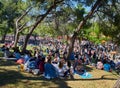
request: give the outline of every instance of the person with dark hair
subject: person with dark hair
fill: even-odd
[[[64,66],[63,62],[61,60],[58,65],[57,72],[58,70],[58,75],[60,78],[65,76],[64,75],[65,71],[63,66]]]
[[[4,46],[6,45],[4,45],[0,48],[2,52],[4,52],[6,47]]]
[[[31,57],[30,53],[29,52],[25,52],[24,55],[23,59],[24,57],[24,63],[26,63]]]
[[[117,62],[115,66],[115,71],[118,72],[116,73],[120,75],[120,62]]]
[[[9,58],[13,57],[13,56],[9,50],[9,48],[6,48],[4,52],[4,56],[7,58]]]
[[[39,63],[39,67],[38,67],[41,75],[44,71],[45,59],[45,57],[41,57],[41,59]]]
[[[17,60],[21,58],[21,55],[19,50],[14,50],[14,55],[13,53],[14,56]]]
[[[85,72],[85,70],[82,64],[78,63],[76,67],[75,68],[75,72],[80,75],[84,74]]]

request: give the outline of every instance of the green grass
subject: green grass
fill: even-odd
[[[36,48],[40,50],[40,47],[38,46],[31,45],[33,46],[29,45],[27,45],[27,50],[32,50],[32,56],[33,54],[34,50],[33,52],[34,48]],[[43,53],[46,57],[47,53],[45,52],[46,48],[45,46],[44,46],[42,47]]]
[[[40,75],[39,76],[31,75],[33,74],[18,71],[17,66],[17,64],[15,62],[11,61],[0,60],[0,88],[112,88],[114,84],[119,76],[118,75],[100,70],[98,70],[92,67],[88,66],[86,67],[88,72],[92,74],[93,76],[92,78],[88,79],[83,79],[78,76],[79,75],[74,75],[74,79],[69,78],[67,79],[58,79],[48,80],[44,78],[44,77]]]

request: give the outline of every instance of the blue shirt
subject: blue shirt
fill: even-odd
[[[51,78],[56,78],[57,76],[57,72],[55,68],[52,64],[48,63],[45,63],[44,67],[45,69],[45,76],[49,76]]]
[[[104,63],[104,70],[109,72],[111,68],[110,64],[106,63],[105,65]]]
[[[30,56],[26,54],[24,57],[24,62],[26,63],[30,58]]]
[[[19,53],[14,52],[16,53],[14,53],[16,60],[17,58],[17,60],[21,58],[21,54]]]
[[[73,51],[70,56],[70,60],[74,60],[75,58]]]

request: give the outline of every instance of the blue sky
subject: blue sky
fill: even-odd
[[[92,7],[88,7],[84,6],[86,11],[89,12],[91,8]],[[77,2],[73,1],[71,2],[73,3],[76,8],[77,6]]]
[[[72,7],[73,6],[77,7],[78,2],[73,1],[71,0],[69,1],[72,1]],[[91,7],[88,7],[84,6],[87,13],[88,12],[91,10]],[[22,0],[25,1],[27,0]],[[42,10],[42,12],[43,12],[43,11]]]

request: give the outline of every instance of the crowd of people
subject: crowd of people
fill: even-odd
[[[5,57],[12,57],[16,58],[17,63],[20,64],[18,67],[19,70],[35,74],[35,75],[39,74],[43,74],[45,78],[49,79],[58,78],[64,78],[75,75],[73,74],[75,73],[81,75],[85,73],[87,71],[84,66],[86,65],[90,65],[100,70],[104,70],[110,72],[114,70],[117,70],[119,74],[120,70],[120,62],[114,62],[114,56],[113,54],[111,58],[110,52],[115,50],[115,46],[113,45],[107,45],[109,46],[101,45],[96,45],[86,40],[85,40],[80,43],[80,44],[76,42],[72,53],[71,54],[69,58],[67,58],[68,50],[68,46],[60,42],[58,42],[54,44],[51,42],[45,45],[46,48],[43,50],[40,46],[40,50],[39,48],[34,48],[33,53],[29,50],[26,50],[22,55],[18,47],[16,50],[15,48],[13,53],[10,53],[9,48],[5,44],[2,48],[1,46],[1,51],[3,51]]]

